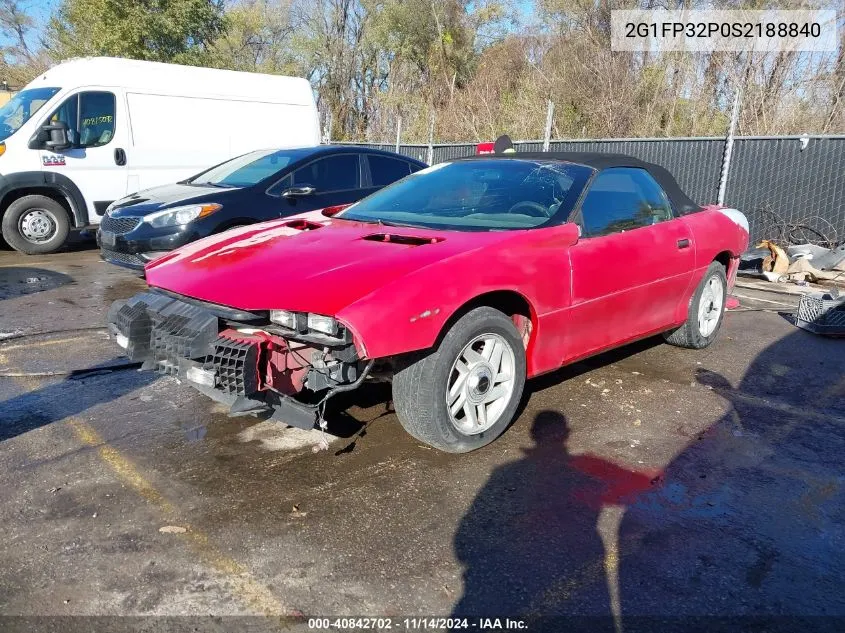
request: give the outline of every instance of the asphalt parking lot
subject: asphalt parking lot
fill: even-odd
[[[176,381],[125,369],[69,375],[65,373],[123,362],[102,328],[109,303],[143,289],[143,280],[98,260],[97,251],[80,246],[68,252],[36,258],[0,251],[0,615],[233,615],[244,614],[369,615],[511,615],[531,619],[550,614],[605,616],[619,628],[641,616],[845,615],[845,343],[801,332],[774,310],[729,313],[718,341],[708,350],[693,353],[648,340],[533,380],[520,418],[499,441],[470,455],[446,455],[422,446],[402,430],[388,406],[389,387],[372,385],[331,406],[330,450],[313,453],[318,435],[248,418],[228,418],[215,404]],[[743,299],[746,307],[780,307],[766,301]]]

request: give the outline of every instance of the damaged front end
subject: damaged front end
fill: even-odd
[[[373,364],[360,358],[349,331],[341,326],[333,337],[313,332],[292,330],[270,322],[269,312],[249,312],[200,301],[158,290],[152,290],[113,304],[108,315],[109,334],[132,360],[143,362],[142,368],[185,381],[204,394],[230,407],[230,415],[256,414],[265,416],[299,428],[312,429],[318,421],[319,405],[337,392],[351,390],[362,383]]]

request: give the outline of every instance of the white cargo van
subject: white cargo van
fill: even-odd
[[[113,201],[143,189],[180,180],[234,156],[263,147],[279,148],[317,145],[320,141],[318,116],[311,87],[305,79],[111,58],[81,58],[60,63],[35,79],[0,109],[0,211],[3,237],[13,248],[28,254],[53,252],[63,244],[70,230],[98,224],[107,206]]]

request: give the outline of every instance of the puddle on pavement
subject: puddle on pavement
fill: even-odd
[[[122,363],[127,362],[120,349],[111,341],[104,329],[72,329],[51,334],[37,335],[29,335],[0,341],[0,370],[15,372],[40,373],[65,372],[91,369],[105,364]]]
[[[184,430],[184,434],[185,438],[188,443],[194,443],[198,442],[202,440],[206,437],[207,433],[207,426],[202,425],[189,428]]]
[[[238,440],[243,443],[258,441],[264,450],[273,451],[290,451],[318,445],[321,441],[322,435],[319,430],[304,430],[288,426],[283,423],[271,420],[265,420],[247,428],[238,433]],[[330,445],[342,438],[326,432],[325,438]]]
[[[0,268],[0,301],[50,290],[73,283],[74,279],[70,276],[63,273],[47,270],[42,268],[12,266]]]
[[[110,305],[113,301],[121,299],[127,299],[138,293],[148,289],[144,279],[139,277],[134,277],[127,279],[121,279],[104,287],[102,293],[102,300],[105,305]]]

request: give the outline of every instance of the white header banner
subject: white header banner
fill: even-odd
[[[773,52],[794,51],[827,52],[838,50],[837,27],[837,15],[835,10],[620,10],[612,10],[611,15],[611,48],[615,51],[687,52],[735,51]]]

